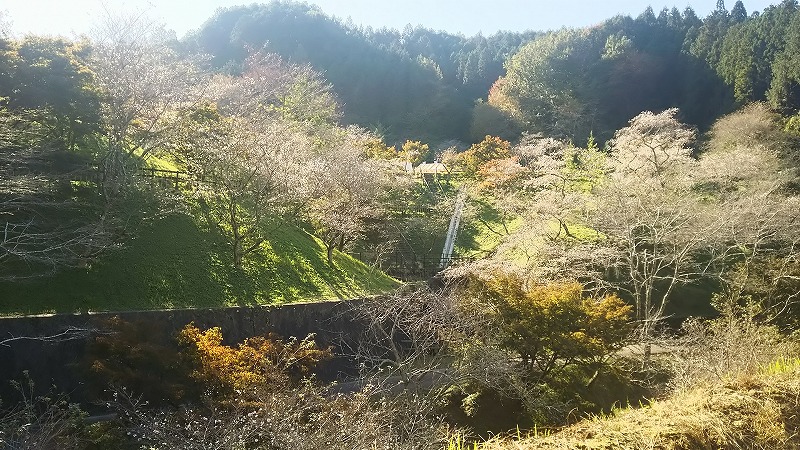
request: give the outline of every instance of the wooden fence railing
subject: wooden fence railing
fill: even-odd
[[[189,180],[188,173],[183,171],[152,168],[140,168],[140,175],[146,178],[157,179],[165,187],[172,187],[175,189],[179,189],[181,183],[187,183]]]
[[[138,170],[138,176],[156,181],[163,187],[178,189],[182,183],[188,183],[190,179],[188,172],[183,171],[162,169],[145,167]],[[104,178],[104,174],[102,170],[95,168],[84,168],[86,169],[77,170],[65,175],[71,181],[85,182],[99,184],[103,182]]]

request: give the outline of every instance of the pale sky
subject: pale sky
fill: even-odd
[[[701,19],[715,7],[716,0],[464,0],[312,0],[307,2],[319,5],[326,14],[344,18],[350,17],[355,24],[369,25],[375,28],[385,27],[401,29],[408,23],[470,36],[480,32],[487,36],[499,30],[519,31],[556,29],[563,26],[576,27],[596,24],[619,13],[637,16],[650,4],[657,13],[664,6],[677,6],[681,11],[690,4]],[[117,12],[148,10],[150,16],[163,23],[180,37],[190,30],[199,28],[214,12],[217,8],[252,3],[252,0],[4,0],[0,5],[0,11],[5,11],[4,21],[10,23],[12,34],[19,36],[27,33],[71,36],[88,32],[95,23],[104,17],[104,7]],[[748,13],[762,10],[770,4],[777,4],[781,0],[743,0]],[[726,0],[726,6],[730,9],[736,0]]]

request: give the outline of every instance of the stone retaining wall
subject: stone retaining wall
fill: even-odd
[[[144,323],[156,326],[170,340],[188,323],[193,322],[202,329],[221,326],[226,345],[237,343],[247,338],[272,332],[284,337],[304,337],[313,332],[320,346],[332,346],[337,357],[325,367],[322,377],[332,379],[356,372],[351,349],[363,332],[363,327],[355,318],[354,309],[367,299],[343,301],[293,304],[274,306],[240,307],[218,309],[198,309],[70,314],[0,318],[0,341],[9,340],[0,349],[0,395],[7,397],[11,393],[8,380],[22,380],[24,370],[28,372],[37,390],[43,393],[53,385],[60,392],[69,393],[71,400],[85,402],[88,390],[80,370],[85,361],[86,344],[97,335],[106,332],[108,319],[116,317],[130,323]]]

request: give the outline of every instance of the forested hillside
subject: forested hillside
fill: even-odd
[[[730,12],[725,9],[724,1],[718,1],[716,10],[701,21],[689,7],[683,11],[664,9],[656,16],[650,8],[636,18],[617,17],[585,30],[563,30],[551,33],[525,46],[507,62],[507,74],[499,79],[490,92],[487,109],[495,108],[503,113],[511,130],[534,132],[583,142],[591,132],[603,141],[639,111],[679,107],[684,120],[703,129],[722,113],[751,101],[768,100],[773,107],[788,115],[796,113],[799,105],[794,97],[798,81],[791,62],[797,57],[798,8],[796,1],[786,1],[748,16],[742,2],[738,1]]]
[[[573,217],[564,198],[549,206],[536,203],[544,176],[541,157],[573,154],[572,170],[586,157],[598,175],[614,164],[598,162],[629,144],[618,136],[643,111],[668,112],[672,122],[654,121],[652,135],[665,124],[693,138],[669,136],[696,159],[706,152],[704,132],[723,114],[759,100],[779,115],[757,119],[784,134],[775,150],[785,164],[795,164],[799,156],[792,137],[798,130],[800,72],[795,69],[800,45],[798,3],[788,0],[750,15],[739,0],[729,12],[722,0],[708,17],[701,19],[690,9],[646,10],[636,18],[617,16],[589,28],[465,37],[409,26],[403,31],[354,27],[304,3],[276,2],[221,9],[199,29],[179,41],[162,27],[142,17],[108,17],[92,36],[75,41],[34,35],[0,40],[0,136],[3,149],[3,233],[0,278],[22,293],[15,304],[47,309],[48,283],[72,278],[85,288],[71,291],[68,308],[99,306],[103,296],[95,293],[110,260],[146,261],[139,256],[120,256],[131,248],[152,249],[177,222],[190,244],[171,255],[154,256],[152,261],[172,261],[137,287],[121,298],[157,296],[168,305],[190,305],[198,295],[179,289],[199,284],[166,282],[168,271],[190,280],[200,275],[180,270],[183,254],[210,261],[201,271],[222,281],[221,304],[352,292],[340,286],[390,286],[389,280],[353,279],[349,271],[326,273],[347,250],[374,267],[428,274],[436,268],[457,190],[469,193],[464,224],[456,245],[457,257],[498,259],[498,249],[513,247],[519,225],[535,221],[530,212],[544,207],[570,238],[583,231],[601,232],[610,220],[587,223]],[[410,176],[403,168],[438,158],[458,177]],[[277,278],[315,278],[296,293]],[[687,298],[709,298],[715,285],[695,286]],[[125,303],[157,306],[160,300],[129,300]],[[243,291],[236,280],[262,280]],[[234,298],[236,290],[248,293],[246,301]],[[194,226],[175,217],[190,217]],[[286,262],[299,256],[304,264]]]
[[[551,32],[504,32],[489,36],[466,37],[409,25],[403,31],[357,27],[328,16],[314,6],[283,2],[222,9],[184,42],[189,47],[211,55],[214,66],[236,72],[249,50],[265,48],[297,64],[307,63],[324,74],[344,103],[344,120],[378,131],[392,142],[415,138],[436,145],[451,139],[475,143],[488,134],[515,140],[523,131],[584,142],[591,133],[602,143],[640,111],[679,107],[683,120],[704,129],[718,117],[749,101],[766,100],[789,115],[797,111],[796,88],[798,78],[793,61],[797,58],[797,2],[786,0],[761,12],[748,12],[740,0],[729,11],[722,0],[707,18],[699,18],[691,8],[654,10],[649,8],[636,17],[617,16],[585,29],[564,29]]]
[[[492,82],[503,73],[503,62],[523,44],[537,33],[501,33],[487,38],[479,35],[469,38],[410,26],[403,30],[359,28],[328,16],[316,7],[301,3],[285,2],[272,2],[268,4],[234,7],[221,10],[195,33],[185,39],[186,45],[200,52],[212,55],[212,63],[223,70],[238,71],[249,50],[258,49],[276,53],[294,64],[307,64],[324,73],[344,105],[345,120],[380,132],[393,140],[416,139],[436,143],[450,139],[467,140],[471,107],[474,99],[484,96]]]

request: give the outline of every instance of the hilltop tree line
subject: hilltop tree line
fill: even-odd
[[[797,113],[800,106],[796,97],[798,79],[793,61],[797,58],[798,7],[795,1],[787,0],[748,16],[743,3],[738,0],[730,12],[720,0],[715,10],[701,21],[692,10],[663,9],[657,16],[650,7],[636,18],[616,17],[597,26],[580,30],[565,29],[550,33],[526,45],[506,62],[507,74],[499,79],[491,89],[487,105],[483,105],[479,125],[486,130],[501,130],[510,138],[521,132],[541,133],[548,136],[584,142],[590,134],[603,141],[610,139],[614,132],[642,110],[660,111],[673,107],[681,108],[683,120],[705,129],[721,114],[753,101],[768,101],[771,107],[789,116]]]
[[[419,139],[436,143],[450,139],[467,139],[472,102],[485,94],[493,81],[503,73],[503,62],[524,42],[532,38],[536,33],[501,33],[488,37],[478,35],[470,38],[408,25],[403,31],[383,28],[359,27],[324,14],[318,7],[304,3],[274,1],[267,4],[257,4],[221,9],[198,30],[185,38],[183,43],[187,49],[211,55],[211,64],[223,70],[238,72],[250,49],[261,49],[278,54],[294,64],[309,64],[326,75],[344,106],[345,121],[375,130],[393,140]]]
[[[721,0],[707,18],[699,18],[693,9],[664,8],[657,12],[649,7],[637,17],[617,16],[587,28],[525,33],[504,32],[468,37],[408,25],[403,31],[362,27],[326,15],[315,6],[300,3],[280,2],[222,9],[183,42],[186,48],[212,55],[213,65],[234,72],[240,69],[249,49],[265,48],[295,63],[308,63],[325,74],[344,105],[344,120],[379,132],[390,140],[421,139],[434,145],[453,139],[475,143],[488,134],[515,140],[523,131],[584,142],[591,133],[602,143],[643,109],[658,111],[678,106],[683,120],[704,130],[718,117],[750,101],[766,100],[787,115],[797,113],[798,45],[797,1],[786,0],[761,12],[749,13],[741,0],[728,9]]]

